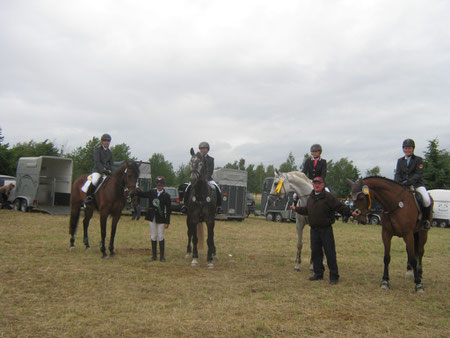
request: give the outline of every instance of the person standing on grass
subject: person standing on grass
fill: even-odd
[[[290,206],[291,210],[295,210],[299,214],[308,216],[309,220],[310,230],[311,252],[313,265],[314,275],[308,279],[312,281],[322,280],[325,269],[323,263],[323,251],[325,253],[329,270],[330,284],[336,284],[339,279],[334,236],[332,226],[334,222],[334,213],[338,211],[341,215],[350,216],[352,215],[350,208],[344,204],[329,192],[325,191],[325,182],[322,177],[318,176],[313,179],[313,190],[307,200],[306,207],[300,207]]]
[[[157,260],[157,244],[159,241],[160,253],[160,261],[165,263],[165,246],[164,231],[169,227],[171,211],[171,201],[170,196],[164,189],[166,182],[164,176],[158,176],[155,181],[156,188],[146,192],[138,190],[137,195],[141,197],[150,199],[150,205],[147,211],[145,219],[149,221],[149,225],[151,233],[152,256],[151,261]]]

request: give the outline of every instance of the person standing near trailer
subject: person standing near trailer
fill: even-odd
[[[110,149],[111,136],[108,134],[103,134],[101,138],[101,146],[94,150],[94,165],[91,182],[86,193],[86,197],[84,201],[85,205],[92,203],[94,199],[95,190],[100,179],[102,174],[109,175],[112,173],[113,165],[113,157],[112,153]]]
[[[170,226],[171,204],[171,199],[169,194],[164,189],[166,182],[164,176],[158,176],[155,181],[156,188],[146,192],[138,190],[137,193],[139,197],[148,198],[150,199],[149,207],[147,211],[145,219],[149,221],[149,225],[151,233],[152,256],[151,261],[157,260],[157,245],[159,241],[160,253],[160,261],[165,263],[165,246],[164,231]]]

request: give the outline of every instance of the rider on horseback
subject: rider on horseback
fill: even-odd
[[[322,148],[320,144],[313,144],[310,149],[311,155],[312,157],[305,160],[303,166],[302,172],[311,180],[317,177],[321,177],[324,181],[327,173],[327,161],[321,157],[322,152]],[[330,192],[329,188],[325,186],[325,191]]]
[[[112,172],[113,162],[113,158],[111,150],[109,148],[111,140],[111,136],[108,134],[102,134],[101,141],[102,145],[94,150],[94,166],[93,170],[91,183],[86,193],[85,205],[89,204],[93,202],[94,198],[93,196],[98,182],[102,174],[110,175]]]
[[[214,158],[208,155],[210,148],[209,143],[205,142],[201,142],[199,145],[199,149],[200,153],[206,158],[208,181],[211,186],[213,186],[216,193],[216,201],[217,213],[221,213],[222,211],[221,205],[222,203],[221,190],[217,183],[213,180],[212,176],[214,171]],[[184,196],[184,202],[189,201],[189,196],[191,189],[190,183],[186,188]],[[181,212],[186,213],[187,209],[186,205],[184,204],[181,209]]]
[[[402,146],[405,156],[398,159],[394,180],[402,185],[406,187],[414,186],[415,190],[420,193],[422,198],[421,202],[423,207],[422,212],[423,226],[424,230],[430,229],[431,200],[423,182],[423,162],[421,157],[414,155],[415,142],[411,139],[405,139]]]

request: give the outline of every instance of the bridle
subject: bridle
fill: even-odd
[[[136,183],[133,185],[128,184],[128,168],[125,168],[124,172],[122,176],[122,185],[124,193],[124,197],[125,197],[127,202],[130,203],[131,203],[132,199],[132,195],[131,194],[136,192],[136,186],[137,180],[136,178]],[[132,188],[133,190],[133,191],[131,190]]]

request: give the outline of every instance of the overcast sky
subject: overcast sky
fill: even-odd
[[[134,156],[146,161],[155,153],[161,153],[177,168],[182,163],[188,163],[190,147],[197,147],[200,141],[208,141],[217,167],[244,157],[246,164],[281,165],[291,151],[299,164],[314,142],[322,145],[324,159],[336,161],[346,156],[364,175],[366,170],[379,165],[382,175],[392,178],[397,158],[402,155],[401,143],[407,137],[416,141],[416,154],[422,156],[430,139],[439,138],[439,148],[450,150],[450,2],[445,0],[287,1],[240,0],[132,1],[42,1],[0,0],[0,127],[7,143],[49,140],[69,152],[106,132],[112,135],[112,145],[126,142]]]

